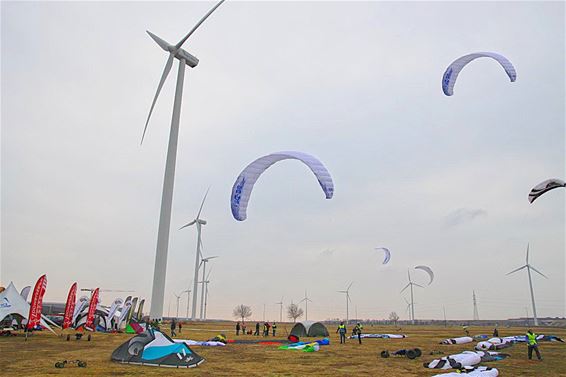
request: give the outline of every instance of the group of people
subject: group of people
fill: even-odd
[[[255,333],[250,330],[246,331],[246,327],[245,322],[237,322],[236,327],[236,336],[240,335],[240,331],[244,335],[249,335],[260,336],[260,324],[258,321],[255,326]],[[277,326],[275,322],[271,323],[268,322],[264,322],[263,327],[263,331],[262,336],[269,336],[271,330],[273,338],[276,334]]]
[[[344,325],[344,322],[341,322],[336,331],[340,336],[340,344],[344,344],[346,341],[346,334],[347,332],[346,325]],[[363,326],[359,321],[355,326],[352,331],[352,335],[355,336],[357,335],[359,344],[362,344],[362,337],[361,339],[362,334]]]

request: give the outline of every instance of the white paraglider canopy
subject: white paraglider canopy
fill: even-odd
[[[500,63],[500,64],[504,69],[508,76],[511,82],[516,81],[516,70],[510,61],[505,57],[497,53],[491,52],[477,52],[460,57],[450,64],[443,75],[442,84],[442,88],[445,95],[449,96],[453,96],[453,89],[460,71],[469,63],[474,60],[483,57],[488,57],[493,59]]]
[[[331,199],[334,192],[334,184],[329,172],[319,160],[313,156],[302,152],[292,151],[283,151],[264,156],[252,162],[240,173],[233,186],[231,196],[231,208],[233,216],[237,221],[244,221],[247,217],[247,208],[253,187],[258,178],[272,165],[282,160],[293,159],[299,160],[309,167],[316,177],[325,195],[326,199]]]

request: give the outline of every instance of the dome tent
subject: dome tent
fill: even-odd
[[[320,322],[308,321],[303,321],[295,324],[291,330],[290,334],[300,337],[325,337],[329,336],[328,331],[324,324]]]

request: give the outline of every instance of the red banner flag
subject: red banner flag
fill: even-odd
[[[47,284],[47,279],[44,273],[38,280],[35,285],[32,297],[29,314],[28,318],[27,329],[31,329],[40,324],[41,319],[42,303],[43,297],[45,293]]]
[[[72,324],[73,315],[75,307],[76,301],[76,297],[77,283],[75,282],[71,287],[69,291],[67,300],[65,308],[64,318],[62,328],[63,329],[69,328]]]
[[[85,325],[85,328],[92,331],[95,331],[93,324],[94,324],[94,316],[96,309],[97,303],[98,305],[99,288],[96,288],[92,295],[90,302],[89,307],[88,313]]]

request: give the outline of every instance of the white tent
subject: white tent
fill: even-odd
[[[0,293],[0,322],[9,315],[12,314],[17,314],[27,319],[30,311],[30,305],[20,294],[16,289],[12,282],[4,291]],[[43,316],[40,322],[40,325],[54,333],[55,333],[49,325],[47,321],[56,326],[56,325]]]

